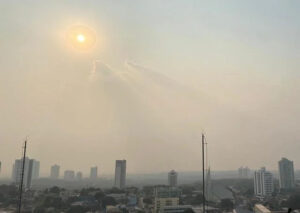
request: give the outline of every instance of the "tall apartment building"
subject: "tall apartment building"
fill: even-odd
[[[60,174],[60,166],[55,164],[56,165],[51,166],[50,177],[52,179],[58,179]]]
[[[116,160],[115,173],[115,184],[114,182],[115,187],[121,188],[121,189],[125,187],[126,183],[126,160]]]
[[[176,171],[172,170],[168,173],[168,185],[172,187],[173,187],[177,186],[177,182],[178,174]]]
[[[291,161],[286,158],[282,158],[278,163],[279,169],[279,177],[280,189],[291,189],[295,187],[295,183],[294,168],[293,161]]]
[[[248,179],[250,176],[250,169],[247,167],[240,167],[238,170],[238,174],[240,179]]]
[[[23,183],[25,187],[26,188],[30,188],[32,184],[32,180],[39,178],[39,173],[40,165],[39,161],[33,160],[35,159],[30,159],[27,157],[25,158],[24,169],[24,174]],[[14,165],[13,164],[12,178],[13,182],[18,185],[21,183],[21,179],[23,163],[23,159],[16,159]]]
[[[262,198],[267,197],[272,195],[274,189],[273,182],[273,176],[270,172],[266,171],[265,167],[262,167],[262,168],[254,173],[254,192],[257,197],[261,197]]]
[[[82,172],[77,172],[76,175],[76,179],[77,181],[81,181],[83,177],[83,176]]]
[[[94,179],[94,180],[98,178],[98,168],[96,167],[91,167],[90,172],[90,179]]]
[[[174,207],[179,205],[179,200],[181,192],[178,188],[174,187],[156,187],[154,191],[154,206],[153,213],[164,213],[164,208],[167,207]]]

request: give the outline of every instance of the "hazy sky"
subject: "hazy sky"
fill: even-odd
[[[0,0],[0,159],[3,165],[2,176],[10,175],[13,160],[20,157],[23,140],[28,136],[29,140],[28,153],[30,157],[41,160],[41,173],[47,175],[52,164],[59,164],[63,169],[72,169],[88,173],[90,166],[98,165],[100,173],[113,173],[115,159],[127,159],[129,173],[137,173],[176,170],[201,170],[201,131],[206,132],[210,164],[213,170],[227,170],[246,165],[253,169],[265,166],[270,169],[276,169],[278,160],[284,156],[294,160],[295,168],[300,168],[300,71],[300,1],[296,0],[217,0],[62,0]],[[67,31],[74,25],[86,26],[96,32],[97,44],[88,51],[83,52],[73,48],[66,38]]]

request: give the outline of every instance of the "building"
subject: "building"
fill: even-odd
[[[76,180],[81,181],[83,177],[83,176],[82,172],[77,172],[76,175]]]
[[[178,186],[177,185],[177,181],[178,175],[176,171],[172,170],[168,173],[168,185],[172,187]]]
[[[60,174],[60,166],[55,164],[56,165],[51,166],[50,177],[52,179],[58,179]]]
[[[292,189],[295,187],[295,183],[294,168],[293,161],[291,161],[285,158],[283,158],[278,162],[279,170],[279,179],[280,189]]]
[[[115,184],[114,182],[115,187],[121,188],[121,189],[125,187],[126,183],[126,160],[116,160],[115,175]]]
[[[66,170],[64,173],[64,180],[69,181],[73,181],[75,178],[75,172],[71,170]]]
[[[254,192],[256,196],[262,198],[267,197],[272,195],[274,187],[273,184],[273,176],[270,172],[266,171],[265,167],[262,167],[262,168],[254,173]]]
[[[264,206],[260,204],[255,204],[254,209],[253,207],[253,212],[256,213],[271,213],[271,211]]]
[[[193,207],[190,205],[179,205],[177,206],[166,206],[163,208],[163,212],[166,213],[183,213],[189,210],[190,210],[191,213]]]
[[[33,159],[31,159],[32,163],[32,179],[35,180],[39,178],[40,166],[40,162]]]
[[[248,179],[250,176],[250,169],[247,167],[240,167],[238,170],[238,174],[240,179]]]
[[[154,191],[154,204],[153,213],[163,213],[165,207],[172,207],[179,206],[179,200],[181,193],[181,192],[178,188],[174,187],[156,187]]]
[[[36,179],[39,177],[39,173],[40,163],[34,159],[29,159],[27,156],[25,159],[24,166],[24,170],[23,183],[25,188],[30,188],[32,184],[32,180]],[[12,178],[13,182],[17,185],[19,185],[21,182],[22,171],[23,165],[23,159],[16,159],[14,165],[13,164]]]
[[[90,179],[93,179],[94,180],[98,178],[98,168],[96,167],[91,167],[90,172]]]

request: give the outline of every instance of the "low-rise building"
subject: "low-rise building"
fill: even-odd
[[[159,187],[154,189],[154,206],[153,213],[162,213],[164,212],[164,208],[167,207],[178,206],[179,204],[179,199],[181,192],[178,188],[174,187]]]
[[[263,205],[261,204],[256,204],[253,209],[254,213],[271,213],[271,211]]]

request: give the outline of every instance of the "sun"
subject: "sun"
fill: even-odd
[[[83,34],[78,34],[76,38],[77,38],[77,41],[81,43],[85,42],[86,38]]]
[[[97,36],[95,31],[90,28],[86,26],[80,25],[74,25],[67,29],[66,34],[66,40],[68,44],[69,44],[75,49],[79,51],[85,51],[83,52],[90,51],[96,46],[95,45],[97,40]]]

